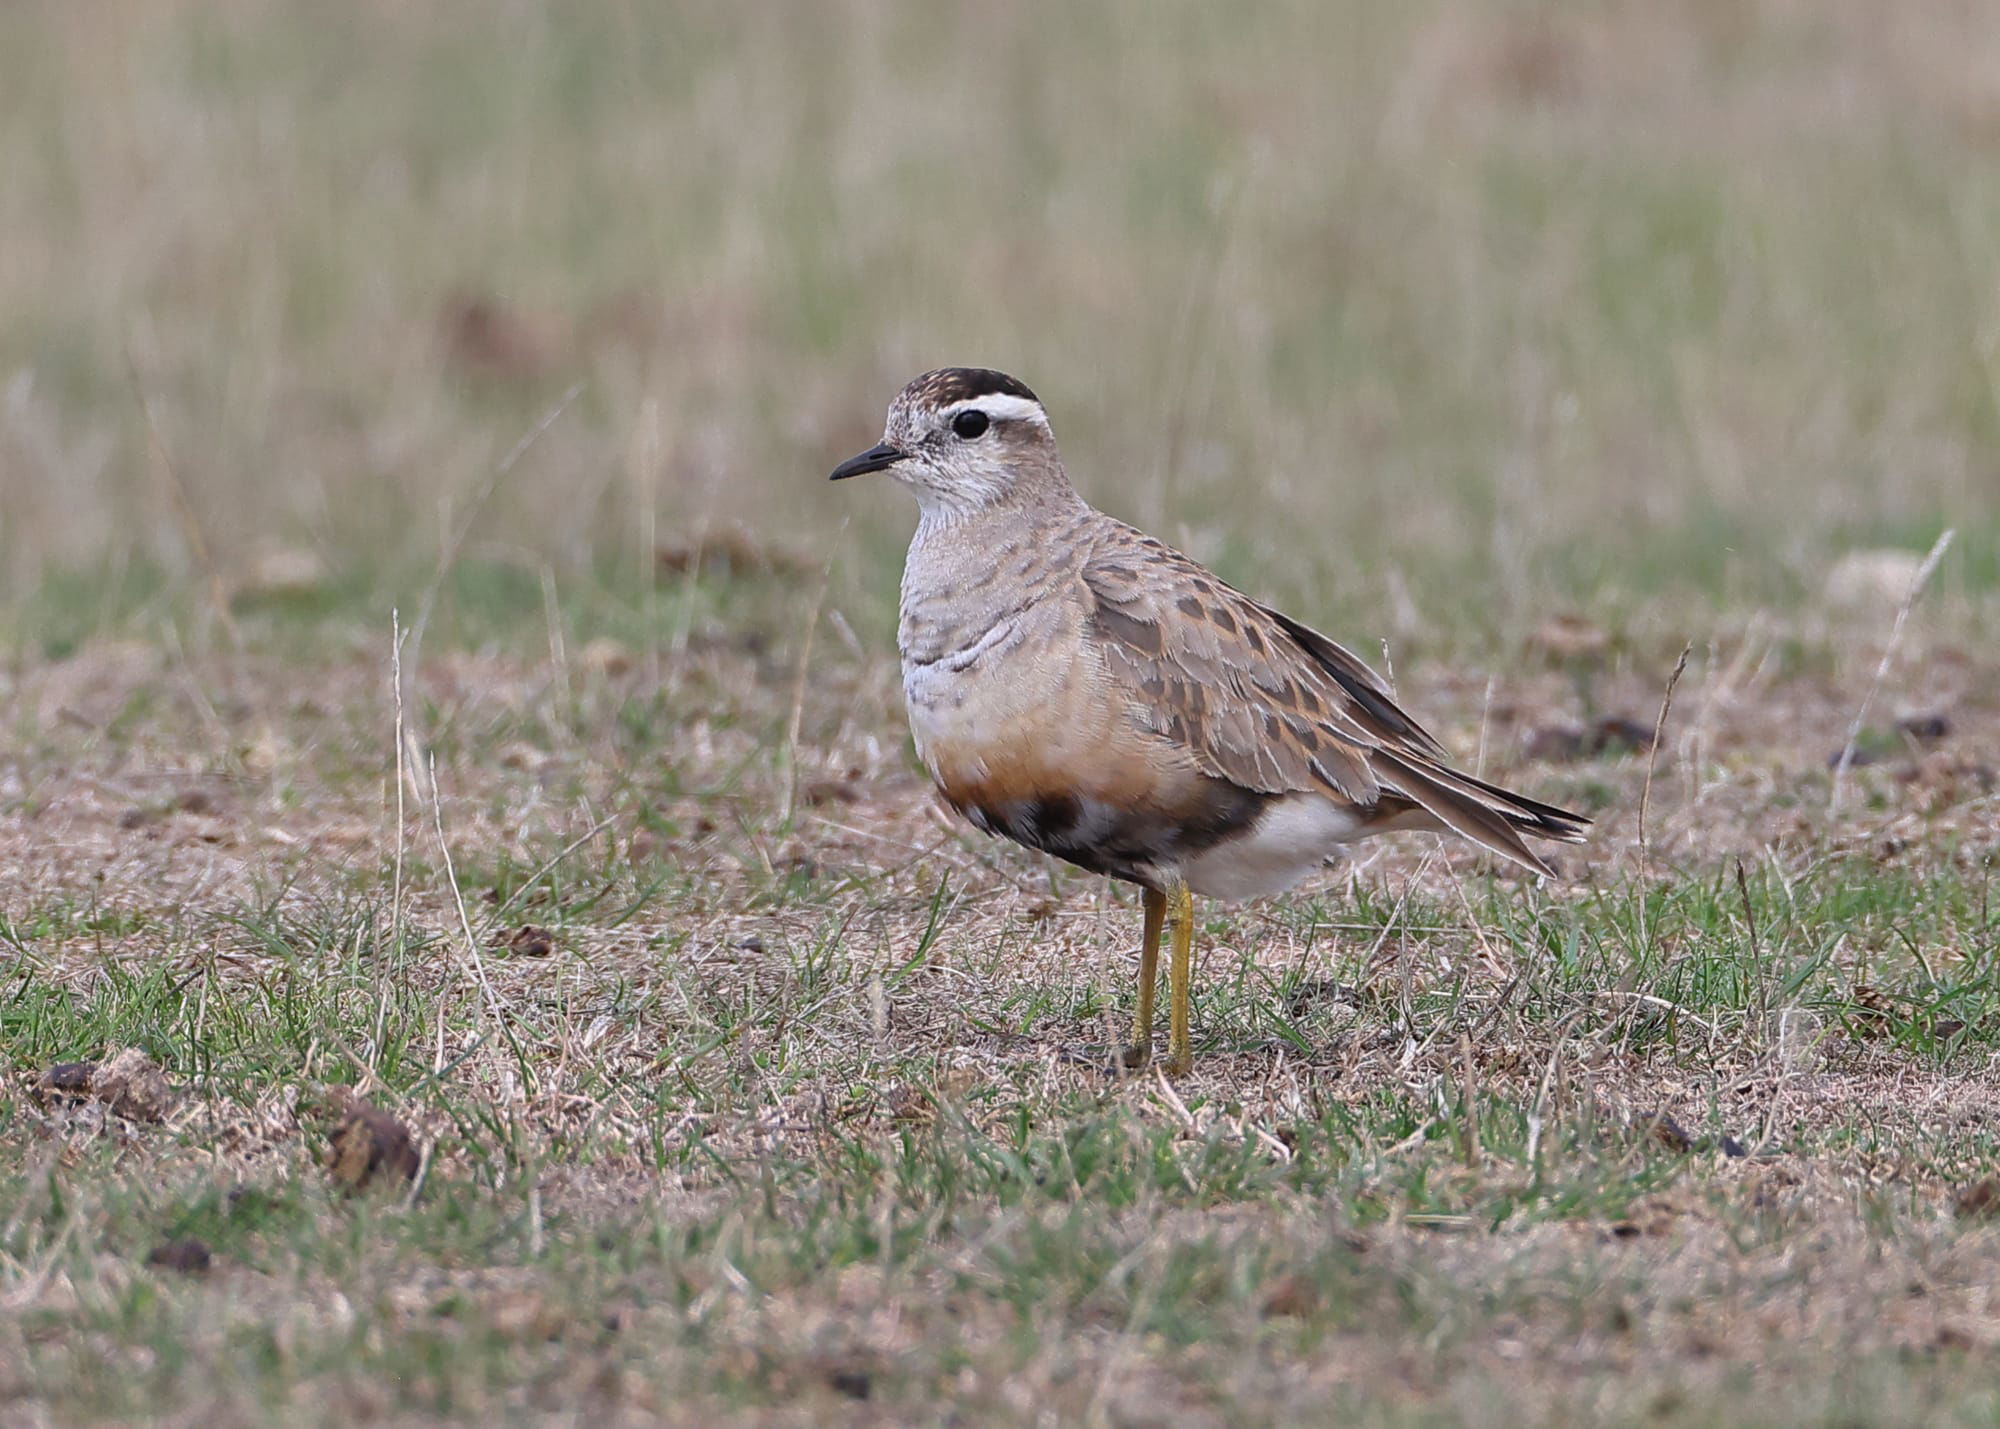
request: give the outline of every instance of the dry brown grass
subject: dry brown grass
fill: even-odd
[[[1994,1410],[1992,1053],[2000,1043],[1995,457],[2000,430],[2000,22],[1960,3],[1143,6],[322,7],[248,1],[0,10],[0,1029],[10,1065],[1,1114],[0,1420],[908,1422],[1987,1422]],[[892,494],[823,487],[913,371],[966,359],[1015,369],[1046,396],[1083,489],[1360,647],[1387,636],[1402,694],[1469,761],[1600,818],[1560,885],[1537,889],[1424,840],[1379,845],[1302,897],[1204,912],[1195,1076],[1110,1080],[1092,1061],[1126,1019],[1138,912],[1125,893],[948,825],[907,757],[886,631],[905,513]],[[141,1105],[51,1065],[120,1055],[171,1085]],[[356,1094],[410,1130],[419,1165],[369,1156]],[[1947,526],[1956,543],[1891,648],[1915,563]],[[1692,650],[1657,752],[1643,744],[1682,646]],[[1856,767],[1828,768],[1859,720]]]
[[[1073,1055],[1112,1038],[1130,978],[1131,900],[940,822],[899,747],[890,680],[877,657],[817,645],[793,775],[776,754],[797,652],[697,634],[673,669],[675,721],[638,742],[616,720],[645,690],[634,660],[591,670],[445,654],[414,673],[443,807],[406,809],[407,898],[396,937],[384,902],[397,847],[387,660],[182,662],[144,645],[93,648],[16,680],[8,723],[35,732],[11,762],[0,858],[13,873],[14,957],[39,990],[73,997],[64,1055],[97,1054],[91,1031],[210,1053],[174,1066],[190,1093],[160,1129],[15,1105],[16,1130],[55,1153],[66,1195],[105,1205],[70,1236],[110,1236],[91,1271],[15,1280],[16,1316],[86,1327],[154,1280],[124,1258],[206,1185],[294,1199],[281,1272],[265,1237],[210,1230],[227,1249],[159,1324],[194,1337],[193,1362],[232,1366],[244,1326],[273,1322],[329,1346],[360,1289],[379,1337],[450,1321],[458,1399],[389,1389],[365,1371],[393,1349],[295,1380],[315,1414],[391,1413],[422,1404],[592,1405],[636,1418],[725,1403],[781,1419],[865,1387],[914,1415],[938,1393],[1001,1416],[1142,1419],[1169,1402],[1195,1421],[1308,1415],[1329,1396],[1372,1414],[1466,1416],[1504,1392],[1513,1423],[1564,1415],[1713,1417],[1752,1366],[1811,1410],[1830,1362],[1974,1352],[1988,1341],[1989,1233],[1953,1229],[1952,1198],[1989,1165],[1987,1054],[1915,1055],[1890,1028],[1918,1026],[1897,1000],[1879,1023],[1848,1012],[1855,986],[1942,986],[1993,955],[1985,912],[1930,916],[1865,890],[1817,970],[1809,966],[1827,905],[1786,913],[1834,865],[1955,886],[1991,861],[2000,670],[1933,646],[1905,691],[1946,711],[1953,733],[1853,771],[1863,797],[1832,818],[1827,754],[1843,740],[1853,690],[1822,676],[1749,675],[1747,659],[1696,660],[1659,761],[1650,855],[1662,895],[1743,859],[1758,873],[1759,949],[1740,924],[1656,910],[1656,959],[1562,977],[1520,936],[1522,911],[1616,941],[1637,866],[1635,814],[1644,756],[1523,766],[1533,733],[1576,712],[1567,673],[1487,681],[1408,672],[1405,692],[1462,748],[1482,735],[1490,773],[1604,801],[1605,821],[1561,888],[1488,892],[1463,854],[1384,844],[1310,904],[1211,914],[1203,966],[1205,1047],[1192,1080],[1114,1082]],[[913,1185],[862,1220],[955,1203],[983,1229],[933,1228],[918,1248],[774,1270],[757,1240],[796,1235],[825,1184],[887,1194],[854,1160],[920,1144],[945,1160],[1008,1137],[1020,1117],[1049,1128],[1112,1120],[1118,1141],[1159,1135],[1180,1168],[1122,1213],[1120,1180],[1075,1169],[1078,1199],[970,1210],[940,1186]],[[413,1252],[396,1217],[359,1221],[322,1187],[319,1087],[352,1083],[409,1122],[426,1151],[425,1204],[516,1206],[532,1252]],[[1201,1322],[1225,1357],[1134,1328],[1188,1292],[1174,1278],[1191,1244],[1247,1276]],[[723,1237],[607,1279],[554,1250],[610,1235]],[[1029,1248],[1061,1229],[1117,1251],[1119,1291],[1075,1290]],[[1772,964],[1739,996],[1704,1001],[1673,969],[1707,954]],[[1286,1179],[1329,1124],[1369,1128],[1334,1185]],[[470,968],[432,829],[448,836],[493,999]],[[15,1347],[74,1405],[119,1402],[87,1390],[16,1321]],[[1643,711],[1648,682],[1614,675],[1595,686],[1601,709]],[[1256,1192],[1202,1167],[1219,1154],[1264,1168]],[[361,1259],[321,1272],[322,1245],[358,1230]],[[1014,1305],[1011,1276],[1047,1279],[1045,1311]],[[176,1376],[140,1376],[183,1403],[204,1401]],[[1865,1392],[1900,1413],[1912,1402],[1870,1378]],[[775,815],[790,778],[802,792],[795,822]],[[14,1216],[38,1219],[32,1176]],[[515,952],[523,922],[554,930]],[[648,1309],[671,1283],[684,1310]],[[1393,1288],[1397,1315],[1363,1310]]]

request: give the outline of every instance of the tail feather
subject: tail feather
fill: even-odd
[[[1591,821],[1586,817],[1534,800],[1423,758],[1378,750],[1375,769],[1383,787],[1422,808],[1444,828],[1543,876],[1553,876],[1553,869],[1527,845],[1523,835],[1570,843],[1581,842]]]

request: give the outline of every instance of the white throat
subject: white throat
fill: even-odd
[[[895,476],[914,496],[920,507],[920,528],[954,524],[992,509],[1003,501],[1014,484],[1003,474],[974,471],[958,472],[945,478],[926,469],[907,474],[897,471]]]

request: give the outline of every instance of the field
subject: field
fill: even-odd
[[[0,1423],[1353,1423],[1974,1424],[2000,1416],[2000,643],[2000,8],[1944,0],[1400,4],[571,5],[31,2],[0,7],[0,1382]],[[1002,366],[1037,388],[1083,492],[1391,668],[1401,696],[1469,766],[1598,820],[1542,885],[1424,836],[1381,842],[1292,897],[1202,909],[1192,1077],[1102,1070],[1133,1008],[1137,896],[943,819],[904,735],[892,627],[910,503],[887,483],[825,483],[909,376],[945,362]]]

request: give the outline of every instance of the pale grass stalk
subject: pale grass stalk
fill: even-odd
[[[1774,1068],[1769,1098],[1764,1119],[1759,1132],[1756,1148],[1760,1150],[1773,1144],[1776,1125],[1786,1084],[1792,1074],[1781,1062],[1774,1058]]]
[[[126,368],[146,431],[154,468],[176,521],[202,573],[211,610],[232,645],[240,654],[244,640],[231,612],[225,583],[206,533],[156,423],[149,398],[128,341],[123,350]]]
[[[1426,850],[1416,870],[1407,882],[1375,942],[1361,962],[1361,977],[1365,979],[1369,971],[1385,948],[1398,923],[1404,920],[1410,899],[1438,854],[1438,848],[1434,845]],[[1413,978],[1405,924],[1405,937],[1398,941],[1399,1005],[1398,1014],[1403,1028],[1406,1032],[1411,1025],[1414,997]]]
[[[241,767],[232,732],[217,710],[202,682],[196,678],[193,665],[174,622],[164,619],[159,626],[160,637],[167,650],[172,665],[179,674],[183,691],[191,707],[197,711],[215,739],[219,758]]]
[[[1870,708],[1888,674],[1901,643],[1906,624],[1913,608],[1954,538],[1956,528],[1946,528],[1938,537],[1913,578],[1895,616],[1889,638],[1869,685],[1851,723],[1834,769],[1830,813],[1840,813],[1856,747]]]
[[[457,524],[448,528],[433,576],[421,599],[417,615],[405,637],[398,626],[394,667],[398,721],[398,770],[399,857],[402,834],[402,787],[407,782],[420,784],[415,793],[432,804],[439,843],[479,981],[494,1012],[499,1009],[487,982],[458,887],[442,825],[441,801],[435,781],[435,765],[416,722],[410,715],[412,687],[420,664],[423,638],[446,582],[475,521],[500,482],[581,394],[584,383],[574,383],[515,444],[482,482]],[[447,996],[441,986],[435,1029],[434,1072],[441,1073],[447,1064],[444,1045]],[[511,1044],[514,1040],[511,1029],[502,1017],[498,1023]],[[407,659],[401,654],[405,638],[409,647]]]
[[[1155,1063],[1152,1067],[1156,1094],[1183,1129],[1191,1135],[1196,1134],[1199,1129],[1193,1114],[1159,1065]]]
[[[1493,703],[1497,687],[1497,677],[1489,675],[1483,695],[1473,768],[1474,777],[1486,778],[1486,763],[1488,751],[1488,741]]]
[[[410,655],[398,671],[413,681],[420,666],[423,638],[444,587],[474,524],[500,483],[585,389],[583,382],[574,383],[515,444],[485,478],[470,499],[459,521],[448,529],[431,582],[425,590],[409,633]],[[413,721],[410,736],[415,742],[412,752],[419,756],[410,760],[407,769],[424,775],[433,772],[424,758],[420,732],[415,730]],[[428,795],[435,798],[434,788]]]
[[[1580,1008],[1570,1013],[1555,1030],[1552,1047],[1537,1088],[1536,1097],[1526,1119],[1527,1128],[1526,1159],[1537,1171],[1541,1170],[1539,1157],[1541,1140],[1548,1116],[1550,1091],[1554,1075],[1568,1040],[1569,1028],[1582,1013]]]
[[[551,663],[563,696],[564,710],[575,710],[575,694],[560,613],[556,576],[553,567],[544,561],[540,569],[544,613]]]
[[[524,1051],[520,1046],[488,977],[458,879],[442,817],[441,796],[436,778],[433,758],[428,781],[432,791],[433,824],[465,947],[469,966],[473,973],[477,991],[483,996],[484,1006],[493,1024],[507,1040],[530,1089],[536,1083]]]
[[[628,475],[637,498],[636,542],[634,552],[634,590],[650,590],[654,587],[659,553],[659,473],[662,444],[660,406],[657,397],[649,395],[642,400],[635,437],[628,448]],[[660,681],[659,649],[655,642],[647,641],[644,670],[648,686],[657,688]]]
[[[1240,228],[1247,185],[1240,174],[1224,176],[1222,191],[1212,195],[1211,209],[1218,215],[1208,242],[1198,256],[1199,269],[1184,290],[1184,300],[1176,314],[1175,331],[1163,350],[1180,356],[1161,385],[1166,397],[1162,414],[1167,424],[1165,453],[1158,480],[1146,489],[1154,504],[1143,524],[1158,529],[1172,519],[1181,473],[1209,404],[1197,398],[1197,381],[1213,386],[1217,345],[1210,337],[1221,321],[1223,281],[1231,248]]]
[[[0,1247],[13,1244],[24,1221],[47,1195],[53,1172],[65,1149],[63,1143],[51,1140],[45,1144],[45,1150],[35,1158],[32,1165],[19,1173],[15,1187],[16,1203],[4,1226],[0,1228]],[[10,1255],[6,1258],[16,1264],[20,1264]]]
[[[1110,1397],[1114,1385],[1132,1363],[1146,1359],[1153,1351],[1138,1329],[1151,1313],[1158,1295],[1160,1277],[1156,1274],[1140,1281],[1126,1318],[1126,1322],[1107,1353],[1085,1412],[1084,1422],[1093,1429],[1103,1429],[1126,1422],[1123,1416],[1114,1418],[1110,1412]],[[1106,1276],[1106,1284],[1119,1284],[1127,1271],[1136,1268],[1149,1256],[1156,1254],[1164,1238],[1156,1231],[1144,1239],[1121,1259]]]
[[[681,575],[679,604],[668,646],[672,659],[664,674],[666,691],[678,695],[686,664],[685,656],[692,633],[696,594],[710,530],[714,520],[715,491],[714,482],[704,483],[701,508],[692,521],[693,540],[689,543],[687,564]]]
[[[485,918],[485,926],[490,928],[506,915],[525,894],[581,847],[616,821],[617,815],[613,814],[597,820],[583,833],[571,841],[539,867]]]
[[[1707,1033],[1712,1044],[1718,1033],[1718,1025],[1666,998],[1625,988],[1598,988],[1591,994],[1596,997],[1611,999],[1654,1008],[1669,1013],[1679,1022],[1689,1023]]]
[[[1692,648],[1690,641],[1685,643],[1667,681],[1653,730],[1638,812],[1637,843],[1640,887],[1638,891],[1638,921],[1639,943],[1642,948],[1648,945],[1650,935],[1646,896],[1650,877],[1650,847],[1648,837],[1648,814],[1660,744],[1677,687],[1685,671]]]
[[[202,976],[191,1039],[197,1044],[201,1043],[206,1034],[211,991],[214,983],[214,953],[210,952],[205,970],[208,975]]]
[[[1769,1010],[1764,975],[1764,958],[1761,934],[1741,858],[1734,860],[1734,878],[1746,923],[1750,956],[1750,993],[1746,999],[1745,1034],[1747,1042]]]
[[[1361,975],[1365,977],[1386,946],[1389,939],[1400,923],[1408,933],[1410,926],[1406,920],[1407,907],[1416,889],[1420,885],[1439,852],[1438,846],[1434,844],[1426,848],[1417,868],[1405,883],[1394,908],[1361,963]]]
[[[1397,687],[1395,670],[1390,639],[1384,637],[1379,641],[1383,664],[1383,676],[1389,693],[1392,698],[1401,699]]]
[[[1470,1035],[1460,1034],[1460,1049],[1461,1070],[1459,1103],[1462,1128],[1462,1149],[1466,1167],[1476,1169],[1480,1160],[1480,1134],[1478,1110],[1476,1100],[1478,1083]]]
[[[1448,881],[1477,943],[1491,965],[1497,969],[1501,962],[1499,955],[1485,933],[1482,923],[1464,891],[1463,880],[1447,867]],[[1441,840],[1437,851],[1442,856],[1443,848]]]
[[[1710,676],[1703,684],[1700,699],[1681,742],[1684,773],[1684,816],[1697,807],[1708,791],[1701,786],[1700,772],[1714,743],[1715,717],[1721,709],[1738,697],[1739,691],[1762,675],[1775,646],[1768,612],[1761,609],[1751,612],[1737,638],[1739,647],[1725,665],[1719,649],[1710,645]]]
[[[73,1200],[69,1214],[65,1216],[61,1229],[40,1260],[23,1283],[0,1298],[0,1313],[15,1314],[32,1308],[53,1280],[57,1267],[73,1236],[82,1213],[81,1205]]]
[[[1246,1112],[1245,1118],[1239,1120],[1239,1128],[1249,1139],[1253,1139],[1281,1163],[1290,1164],[1295,1158],[1295,1152],[1281,1140],[1256,1123],[1248,1121]]]
[[[433,1138],[425,1137],[419,1149],[419,1165],[401,1204],[405,1212],[413,1208],[424,1190],[433,1161],[434,1143]]]
[[[789,827],[795,806],[797,785],[797,749],[802,723],[816,633],[832,569],[830,558],[822,567],[820,578],[811,604],[794,680],[783,748],[784,778],[778,813],[778,826]],[[843,520],[840,530],[844,532],[847,523]]]
[[[404,913],[404,875],[406,840],[405,772],[406,724],[402,662],[403,635],[399,608],[392,608],[392,642],[391,665],[394,718],[393,736],[395,776],[391,935],[391,949],[396,967],[400,969],[405,942]],[[389,957],[377,960],[378,999],[373,1040],[374,1055],[380,1057],[390,991]]]

